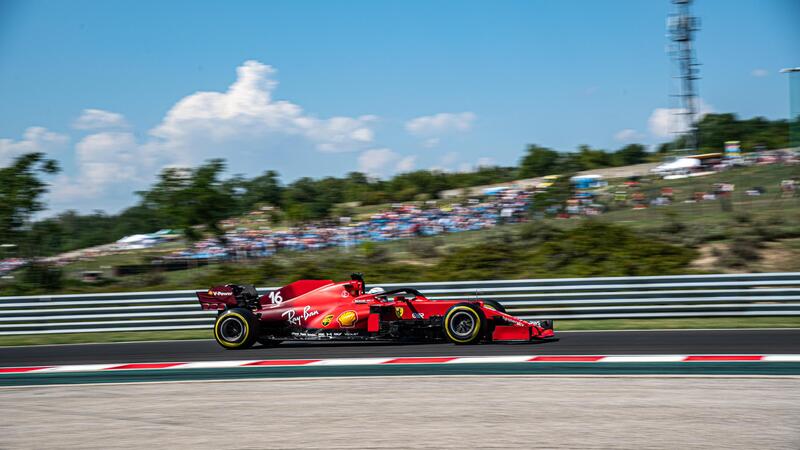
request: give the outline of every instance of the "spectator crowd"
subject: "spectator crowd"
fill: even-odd
[[[198,241],[188,249],[172,253],[171,258],[245,258],[270,256],[279,250],[313,250],[334,247],[354,246],[364,242],[374,242],[486,229],[505,223],[513,223],[526,220],[530,194],[525,191],[508,189],[491,195],[486,201],[471,200],[466,204],[454,204],[446,206],[402,204],[394,205],[390,210],[372,215],[367,220],[353,221],[344,216],[337,224],[305,224],[283,230],[261,229],[238,229],[230,231],[220,238],[214,237]]]

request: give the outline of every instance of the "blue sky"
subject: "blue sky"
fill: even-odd
[[[116,211],[134,203],[133,191],[149,185],[163,166],[197,164],[210,157],[226,157],[232,171],[253,175],[268,169],[279,170],[286,182],[301,176],[340,175],[359,168],[379,177],[414,168],[464,170],[482,164],[516,164],[528,142],[569,151],[581,143],[612,150],[632,141],[654,144],[666,140],[664,121],[670,107],[670,61],[666,53],[665,20],[672,7],[668,0],[630,1],[267,1],[242,2],[60,1],[0,1],[0,166],[23,151],[42,150],[62,162],[65,171],[55,179],[48,199],[53,212],[65,209]],[[698,0],[692,10],[703,21],[696,45],[703,75],[699,87],[705,110],[781,118],[788,116],[787,81],[778,69],[800,65],[800,3],[790,0]]]

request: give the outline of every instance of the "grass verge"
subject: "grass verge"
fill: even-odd
[[[733,317],[731,318],[689,318],[667,319],[619,319],[597,320],[561,320],[555,321],[556,331],[603,330],[631,330],[654,329],[689,329],[748,328],[800,328],[800,317]]]
[[[0,336],[0,346],[17,346],[63,344],[98,343],[144,341],[209,339],[213,338],[212,330],[210,326],[208,330],[153,331],[80,333],[73,333],[38,335],[26,335]]]
[[[755,317],[753,318],[697,318],[675,319],[620,319],[598,320],[564,320],[556,321],[556,331],[604,330],[677,329],[752,328],[800,328],[800,317]],[[139,341],[213,339],[211,329],[201,330],[133,332],[85,333],[38,335],[0,336],[0,346],[14,346],[64,344],[122,342]]]

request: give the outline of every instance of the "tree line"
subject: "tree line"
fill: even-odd
[[[697,123],[699,147],[700,152],[718,152],[724,149],[725,141],[739,141],[743,151],[753,151],[761,149],[775,149],[788,148],[790,144],[789,130],[790,126],[800,127],[800,118],[794,121],[784,120],[772,120],[762,117],[755,117],[748,119],[739,119],[734,113],[722,113],[718,114],[707,114]],[[679,137],[672,141],[659,146],[658,152],[665,153],[671,150],[684,148],[687,144],[684,137]]]
[[[462,173],[420,170],[400,174],[385,180],[371,178],[362,173],[352,172],[342,177],[302,178],[285,185],[276,171],[268,170],[250,179],[240,175],[224,178],[226,165],[223,159],[214,159],[194,168],[168,168],[163,170],[150,188],[137,193],[138,203],[113,216],[99,211],[89,214],[67,211],[47,219],[31,222],[31,217],[45,208],[41,198],[48,186],[40,177],[59,172],[58,164],[39,153],[20,156],[0,172],[0,244],[14,245],[0,248],[0,259],[11,252],[19,256],[46,255],[108,243],[130,234],[153,232],[163,228],[182,229],[189,239],[199,238],[198,225],[211,232],[221,233],[218,221],[248,212],[261,205],[275,206],[275,221],[293,223],[330,220],[349,213],[347,203],[367,205],[431,199],[443,190],[510,181],[516,179],[635,164],[657,159],[664,156],[648,152],[641,144],[629,144],[615,151],[596,149],[583,145],[572,153],[529,144],[517,167],[481,167],[474,171]],[[733,114],[708,114],[698,124],[703,150],[721,151],[726,140],[740,140],[745,151],[760,147],[779,148],[788,146],[788,122],[784,120],[771,121],[763,118],[740,120]],[[678,139],[660,147],[658,153],[662,154],[681,145],[682,141]]]

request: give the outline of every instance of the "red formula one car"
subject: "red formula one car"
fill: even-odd
[[[458,344],[473,344],[482,342],[546,340],[554,336],[552,320],[527,321],[508,315],[499,303],[489,300],[429,300],[414,288],[403,288],[386,291],[378,287],[366,292],[363,277],[359,274],[353,274],[350,281],[336,283],[329,280],[300,280],[260,297],[253,286],[227,285],[214,287],[197,295],[203,310],[219,310],[213,332],[218,343],[228,349],[246,349],[258,341],[268,347],[286,340],[335,340],[448,341]]]

